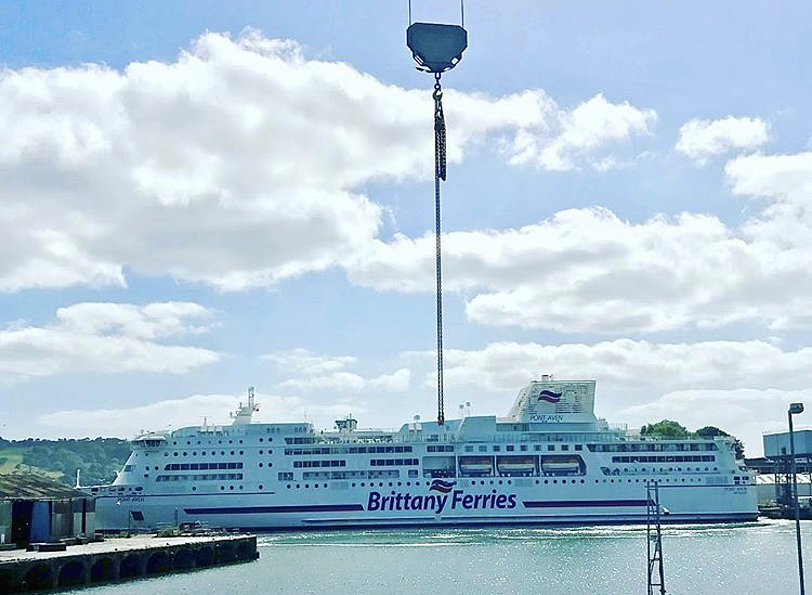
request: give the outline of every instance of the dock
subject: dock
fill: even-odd
[[[256,536],[243,534],[210,535],[169,537],[142,535],[69,546],[62,551],[44,551],[52,548],[43,547],[41,551],[11,550],[0,551],[0,594],[21,593],[121,581],[177,572],[256,560],[258,556]]]

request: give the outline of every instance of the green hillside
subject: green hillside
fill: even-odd
[[[81,470],[81,485],[88,485],[111,482],[130,454],[130,447],[127,441],[114,438],[44,440],[34,439],[10,441],[0,438],[0,473],[9,473],[19,471],[48,476],[71,485],[75,483],[76,468]]]

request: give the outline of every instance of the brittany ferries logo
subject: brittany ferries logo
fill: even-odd
[[[429,487],[429,491],[435,491],[440,492],[446,494],[452,491],[453,487],[456,485],[456,481],[446,481],[439,479],[434,479]]]
[[[433,479],[428,489],[429,494],[415,494],[392,491],[385,495],[377,491],[370,491],[366,509],[370,511],[430,511],[440,515],[445,509],[458,510],[512,509],[517,506],[516,494],[501,494],[495,489],[485,494],[467,494],[461,489],[454,489],[457,482]]]
[[[556,393],[552,391],[548,390],[542,390],[539,394],[538,399],[546,401],[552,403],[558,403],[561,399],[563,393]]]

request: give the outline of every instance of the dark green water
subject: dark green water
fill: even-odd
[[[232,595],[263,593],[342,593],[365,594],[411,593],[600,594],[645,594],[646,543],[644,527],[562,529],[484,529],[286,533],[260,536],[260,558],[257,562],[94,588],[80,592],[96,595],[188,594],[222,593]],[[794,523],[786,521],[766,521],[745,525],[666,528],[663,543],[668,594],[763,594],[776,595],[798,593]],[[812,591],[812,522],[803,522],[807,592]]]

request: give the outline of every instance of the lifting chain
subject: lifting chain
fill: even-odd
[[[442,291],[441,244],[441,202],[440,181],[446,181],[446,130],[442,105],[442,89],[440,81],[441,73],[435,73],[435,84],[432,96],[434,100],[435,158],[435,223],[436,251],[436,301],[437,323],[437,378],[438,424],[444,426],[443,366]]]

